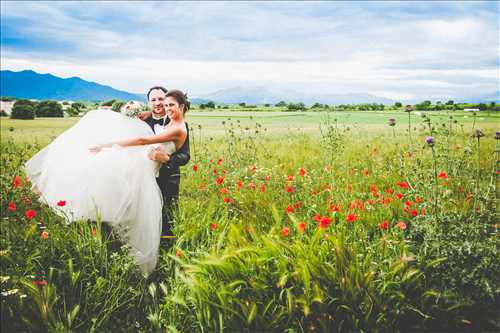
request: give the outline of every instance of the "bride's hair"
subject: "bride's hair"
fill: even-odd
[[[190,101],[188,100],[188,96],[180,90],[175,89],[171,89],[166,95],[166,97],[171,97],[175,98],[179,105],[184,105],[184,113],[188,111],[190,107]]]

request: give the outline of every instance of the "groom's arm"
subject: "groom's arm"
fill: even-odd
[[[185,165],[189,162],[190,158],[189,132],[189,129],[187,124],[186,123],[187,134],[186,139],[184,143],[181,148],[170,156],[170,160],[165,163],[164,166],[168,169],[174,169]]]

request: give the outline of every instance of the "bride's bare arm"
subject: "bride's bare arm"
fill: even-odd
[[[89,150],[92,152],[99,152],[102,148],[111,147],[116,144],[117,144],[123,147],[147,145],[166,142],[171,141],[176,141],[183,138],[187,134],[181,128],[177,127],[171,127],[160,134],[152,136],[141,137],[114,142],[105,144],[101,144],[90,148]]]

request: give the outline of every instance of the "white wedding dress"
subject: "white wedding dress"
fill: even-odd
[[[99,153],[89,153],[89,147],[102,143],[116,142],[120,140],[155,135],[150,127],[143,121],[131,118],[109,110],[94,110],[89,112],[76,124],[57,137],[54,141],[31,158],[25,165],[26,172],[36,190],[40,192],[42,200],[71,222],[76,220],[99,219],[112,225],[122,238],[130,247],[130,253],[145,275],[149,274],[156,266],[159,248],[162,220],[162,196],[156,181],[156,176],[159,169],[159,163],[150,160],[147,155],[153,146],[123,147],[116,145],[110,148],[105,148]],[[170,153],[175,152],[175,145],[172,141],[161,144]],[[57,203],[62,200],[66,201],[66,205],[60,208]]]

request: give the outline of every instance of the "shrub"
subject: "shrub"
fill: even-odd
[[[64,115],[62,107],[58,102],[54,101],[41,101],[35,108],[35,113],[37,117],[63,117]]]
[[[35,114],[34,109],[32,106],[28,105],[15,105],[12,109],[11,115],[10,118],[13,119],[17,119],[30,120],[35,118]]]

